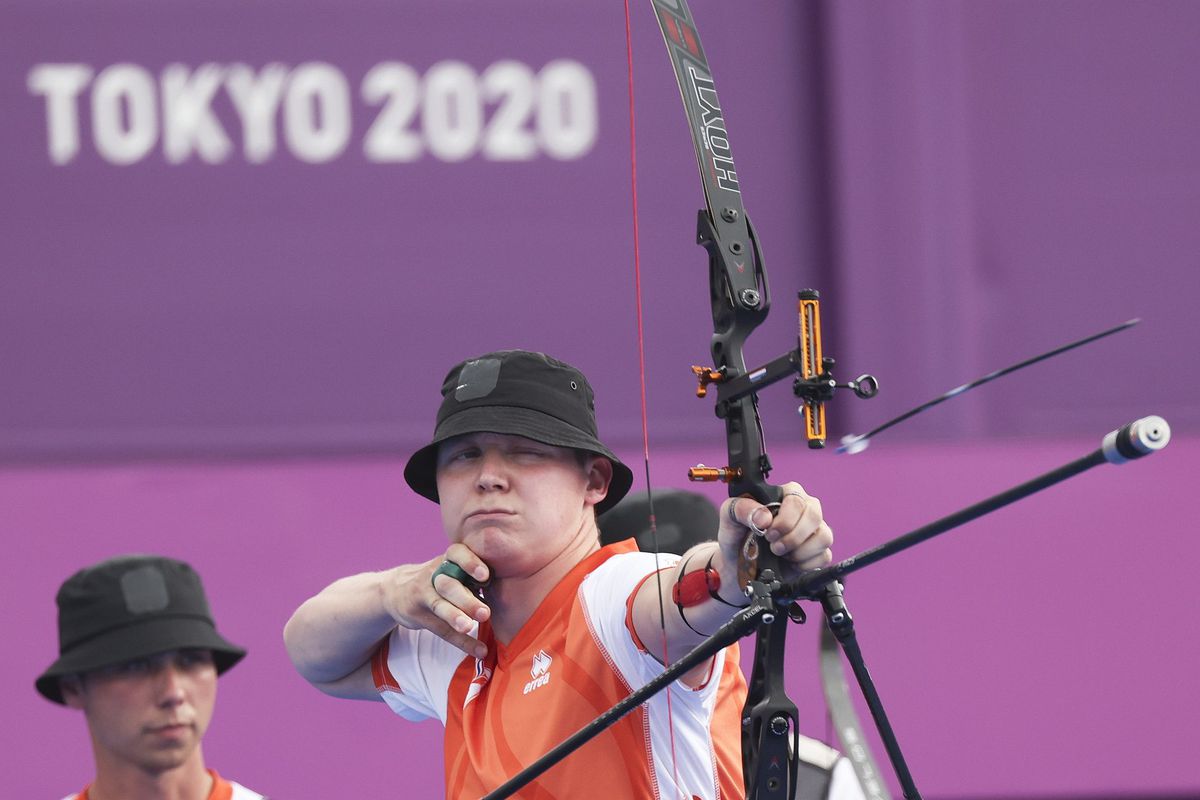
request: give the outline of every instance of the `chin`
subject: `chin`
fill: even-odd
[[[467,536],[462,542],[488,565],[498,578],[519,574],[524,563],[529,559],[530,553],[528,546],[500,532],[488,530]]]
[[[490,541],[492,542],[480,542],[468,543],[468,547],[482,560],[487,564],[490,570],[499,574],[504,573],[513,562],[521,556],[520,552],[509,543]]]
[[[150,773],[161,774],[182,767],[188,760],[194,751],[195,744],[186,746],[161,750],[146,755],[142,760],[143,769]]]
[[[489,526],[470,531],[463,536],[461,540],[470,550],[486,561],[491,556],[496,556],[516,549],[520,546],[505,530],[495,527]]]

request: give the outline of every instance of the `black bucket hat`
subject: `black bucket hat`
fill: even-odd
[[[64,704],[59,678],[78,674],[177,649],[193,648],[211,650],[218,675],[242,660],[246,651],[218,635],[198,574],[185,562],[154,556],[135,555],[114,558],[81,570],[65,581],[57,595],[60,656],[35,682],[38,692],[53,702]]]
[[[574,367],[541,353],[517,350],[490,353],[462,362],[450,370],[442,386],[443,402],[438,410],[433,441],[412,455],[405,468],[405,478],[410,487],[420,495],[437,502],[436,463],[439,444],[450,438],[470,433],[493,433],[522,436],[544,444],[581,450],[606,457],[613,464],[613,475],[606,498],[595,506],[598,514],[614,506],[629,490],[633,481],[632,471],[598,440],[592,388],[582,373]]]

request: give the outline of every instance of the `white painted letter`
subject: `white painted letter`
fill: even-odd
[[[217,119],[213,116],[210,106],[213,96],[221,86],[222,70],[217,64],[208,63],[200,66],[192,74],[183,64],[170,64],[164,70],[161,77],[163,120],[163,150],[168,163],[181,163],[187,160],[194,149],[203,161],[210,163],[219,163],[227,157],[231,149],[230,141]]]
[[[92,112],[94,137],[98,152],[110,162],[123,165],[137,162],[153,147],[158,135],[155,96],[155,85],[152,76],[142,67],[131,64],[115,64],[106,68],[97,76],[92,94]]]
[[[429,151],[444,161],[462,161],[476,152],[481,137],[483,112],[477,77],[472,68],[463,62],[448,60],[433,65],[426,73],[421,119]]]
[[[397,62],[383,62],[374,66],[363,79],[361,93],[364,100],[371,105],[385,104],[364,136],[363,150],[369,160],[379,162],[401,162],[417,160],[422,152],[422,144],[419,135],[409,129],[420,99],[420,79],[410,66]]]
[[[263,163],[273,156],[276,146],[275,116],[280,103],[287,74],[287,66],[276,63],[266,65],[256,77],[252,68],[244,64],[236,63],[230,66],[225,82],[226,89],[241,119],[243,131],[243,149],[246,159],[252,163]]]
[[[345,76],[335,67],[324,63],[314,62],[298,66],[291,75],[284,103],[285,136],[294,156],[314,164],[329,161],[341,154],[349,142],[351,132],[349,90]]]
[[[483,72],[481,79],[484,101],[498,104],[485,130],[482,148],[485,158],[492,160],[530,160],[537,156],[537,142],[528,127],[535,99],[535,80],[532,70],[524,63],[512,60],[505,60],[494,63]]]
[[[577,159],[590,150],[595,141],[598,127],[597,94],[593,76],[587,68],[574,60],[557,60],[547,64],[539,74],[539,99],[536,116],[539,139],[545,151],[553,158],[563,160]]]
[[[27,87],[32,94],[46,96],[46,115],[48,150],[52,163],[59,165],[69,162],[78,154],[80,143],[79,127],[76,98],[91,79],[93,70],[85,64],[38,64],[31,69],[27,77]]]

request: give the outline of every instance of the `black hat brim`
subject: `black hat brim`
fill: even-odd
[[[64,704],[59,678],[70,675],[80,674],[169,651],[183,649],[206,649],[212,652],[218,675],[232,667],[245,656],[246,650],[231,643],[219,634],[208,620],[197,617],[160,617],[107,632],[71,648],[34,681],[38,692],[55,703]]]
[[[606,497],[596,505],[596,513],[603,513],[620,501],[632,487],[633,472],[599,441],[560,419],[533,409],[511,406],[487,406],[464,409],[447,418],[438,428],[432,442],[414,453],[407,462],[404,472],[405,480],[416,493],[435,502],[439,501],[436,482],[437,455],[440,444],[453,437],[473,433],[491,433],[520,436],[549,445],[581,450],[605,457],[613,464],[613,474]]]

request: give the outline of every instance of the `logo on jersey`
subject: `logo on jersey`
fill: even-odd
[[[482,690],[491,679],[493,671],[489,666],[485,665],[484,661],[476,658],[475,674],[468,687],[467,693],[463,703],[464,709],[480,694]]]
[[[547,684],[550,680],[550,668],[552,664],[552,658],[544,650],[540,650],[533,658],[532,662],[531,675],[533,679],[526,684],[523,691],[524,694],[528,694],[532,691]]]

